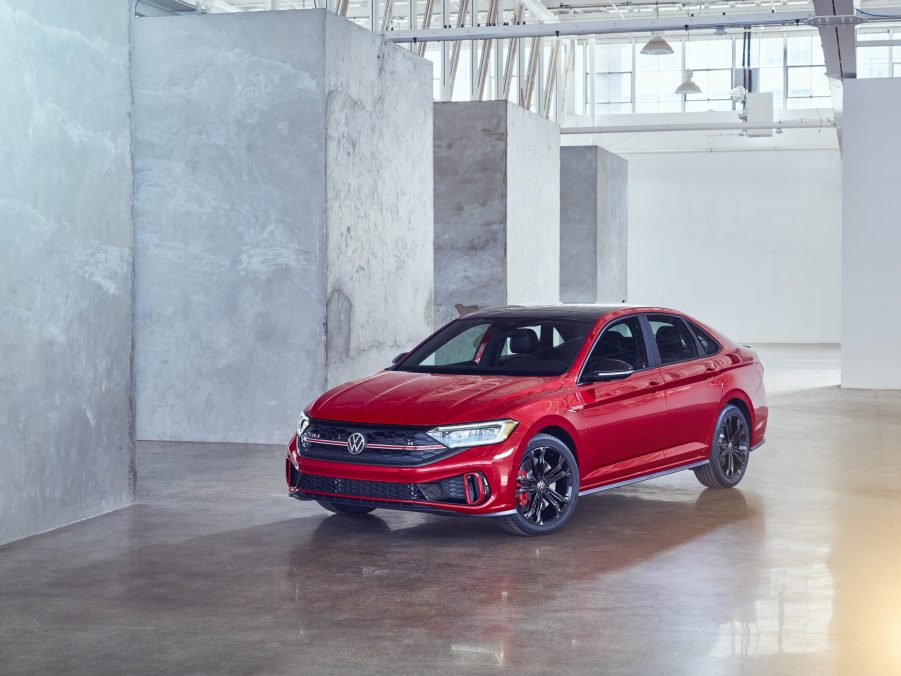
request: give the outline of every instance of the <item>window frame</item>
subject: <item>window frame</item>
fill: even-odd
[[[633,370],[633,374],[642,372],[658,367],[654,363],[654,358],[656,351],[652,352],[648,345],[648,338],[646,324],[643,320],[644,315],[640,313],[634,313],[617,317],[608,321],[594,339],[580,367],[576,380],[576,385],[591,384],[598,384],[584,381],[585,370],[590,360],[593,353],[604,334],[611,328],[622,322],[635,318],[638,322],[642,337],[643,345],[648,365],[643,368]]]
[[[723,349],[722,343],[713,336],[710,331],[706,330],[695,321],[684,319],[697,343],[701,353],[706,357],[713,357],[721,353]],[[698,336],[698,332],[701,332],[708,336],[712,342],[717,348],[713,353],[707,353],[705,349],[704,351],[703,344]]]
[[[713,355],[707,355],[704,351],[697,337],[691,327],[691,322],[680,316],[662,312],[654,312],[652,313],[646,313],[642,315],[648,336],[650,337],[650,343],[656,363],[656,367],[661,368],[703,359]],[[674,324],[681,323],[693,340],[696,352],[695,356],[689,358],[663,363],[657,347],[656,338],[650,323],[650,316],[659,317],[664,317],[673,320]]]

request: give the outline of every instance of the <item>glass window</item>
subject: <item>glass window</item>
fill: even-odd
[[[868,40],[881,39],[889,39],[889,31],[874,33],[859,34],[859,46],[857,50],[857,76],[862,78],[883,77],[890,77],[892,56],[890,46],[866,47],[865,45]]]
[[[598,114],[619,114],[632,112],[631,107],[631,103],[624,103],[604,104],[596,104],[596,109]]]
[[[561,375],[569,368],[593,323],[587,320],[534,318],[460,318],[437,332],[398,364],[395,368],[402,371],[483,375],[543,376]]]
[[[678,318],[665,315],[652,315],[648,317],[662,365],[693,359],[698,356],[694,339],[686,324]]]
[[[590,372],[597,370],[600,360],[617,360],[627,363],[634,371],[648,367],[648,360],[639,317],[630,317],[618,320],[604,329],[602,334],[586,362],[585,371]]]
[[[782,67],[760,67],[758,77],[759,91],[773,93],[774,108],[782,108],[782,101],[785,95],[785,88],[784,71]]]
[[[720,349],[720,345],[706,332],[693,322],[689,322],[689,323],[699,342],[703,351],[707,355],[715,355]]]
[[[791,66],[798,65],[820,65],[824,64],[824,59],[821,42],[818,35],[807,35],[805,36],[791,36],[787,38],[787,65]]]
[[[774,67],[782,68],[784,64],[784,41],[781,36],[776,38],[766,38],[755,40],[752,39],[752,47],[756,41],[758,48],[757,60],[753,59],[754,54],[752,49],[752,66],[761,68]]]
[[[605,43],[596,45],[595,50],[595,67],[598,72],[632,72],[632,43],[609,44]]]
[[[597,103],[623,103],[631,101],[631,73],[601,73],[596,76],[595,93]]]
[[[635,86],[636,112],[679,112],[681,108],[681,97],[674,92],[681,82],[681,70],[671,71],[640,71],[636,73]]]
[[[695,70],[732,69],[732,45],[731,40],[725,39],[715,40],[691,40],[686,45],[686,69]]]

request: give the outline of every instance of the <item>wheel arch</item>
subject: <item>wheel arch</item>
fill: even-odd
[[[732,404],[741,410],[745,415],[751,430],[753,430],[755,425],[754,410],[749,397],[742,390],[733,390],[724,397],[720,407],[720,412],[726,406]]]
[[[579,451],[578,434],[574,428],[565,419],[557,418],[549,418],[538,421],[530,430],[528,437],[529,440],[537,434],[546,434],[556,438],[566,445],[570,450],[575,458],[577,464],[580,464]]]

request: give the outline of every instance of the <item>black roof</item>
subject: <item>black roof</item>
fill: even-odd
[[[537,306],[509,306],[494,308],[487,308],[465,315],[466,318],[511,318],[576,319],[584,319],[594,320],[605,314],[618,310],[639,307],[625,304],[598,305],[590,304],[561,304],[559,305]]]

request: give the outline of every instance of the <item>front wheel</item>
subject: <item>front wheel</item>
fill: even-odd
[[[750,451],[750,427],[744,412],[735,405],[729,404],[723,408],[717,421],[712,440],[708,464],[693,470],[697,478],[704,486],[711,488],[732,488],[740,482],[747,469]]]
[[[578,497],[579,477],[578,467],[574,456],[569,448],[557,438],[546,434],[537,434],[528,444],[517,470],[516,481],[515,512],[511,515],[498,518],[499,525],[506,530],[517,535],[528,536],[544,535],[557,531],[572,517]]]
[[[331,502],[324,500],[316,500],[322,507],[331,512],[338,514],[350,516],[362,516],[368,514],[374,510],[374,507],[370,507],[353,505],[349,505]]]

